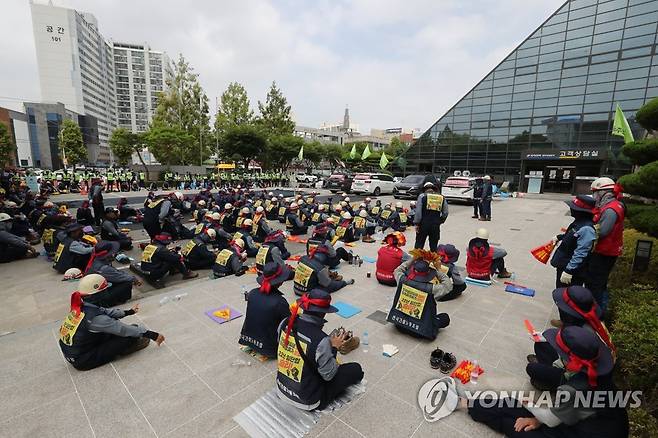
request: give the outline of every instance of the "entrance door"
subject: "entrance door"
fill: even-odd
[[[545,178],[544,183],[544,192],[563,193],[571,193],[572,191],[575,174],[575,166],[547,166],[544,175]]]

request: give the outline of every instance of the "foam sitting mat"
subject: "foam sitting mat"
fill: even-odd
[[[331,412],[349,403],[359,395],[365,392],[366,381],[364,380],[358,384],[348,387],[341,396],[333,401],[323,410],[305,411],[297,408],[280,398],[276,387],[270,390],[235,416],[233,418],[251,438],[298,438],[308,434],[315,424],[318,423],[323,414]]]
[[[468,277],[466,277],[464,281],[468,284],[474,285],[482,287],[486,287],[491,286],[492,282],[491,280],[487,281],[483,280],[479,280]]]
[[[261,354],[257,352],[251,348],[244,345],[240,347],[240,350],[248,354],[256,359],[260,362],[266,362],[271,359],[270,358]]]

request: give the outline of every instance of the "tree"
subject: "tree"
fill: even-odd
[[[166,90],[160,93],[152,125],[160,129],[170,126],[175,126],[184,131],[192,142],[185,141],[174,143],[179,144],[184,148],[172,151],[170,164],[202,163],[211,153],[211,147],[215,145],[210,133],[208,99],[200,85],[197,75],[183,56],[179,55],[178,61],[166,67]],[[165,155],[169,155],[168,151]]]
[[[72,119],[64,119],[60,127],[59,136],[59,145],[60,157],[65,166],[69,165],[74,165],[88,161],[87,160],[87,150],[84,144],[81,129]]]
[[[174,164],[184,163],[184,158],[185,150],[190,149],[196,139],[178,126],[165,126],[159,124],[151,127],[144,137],[150,151],[158,161],[168,166]]]
[[[400,141],[399,137],[392,137],[390,144],[384,148],[384,152],[386,153],[387,157],[391,157],[395,158],[404,154],[408,148],[406,144]]]
[[[0,123],[0,167],[1,167],[10,162],[15,152],[15,147],[12,140],[7,127],[4,123]]]
[[[309,148],[300,137],[289,134],[287,135],[278,135],[270,136],[268,143],[267,161],[270,166],[275,169],[286,169],[297,157],[300,149],[304,144],[304,159],[308,159]]]
[[[228,88],[221,96],[215,123],[216,134],[223,135],[229,127],[240,125],[251,124],[254,120],[254,116],[253,112],[250,108],[250,102],[245,88],[237,82],[229,83]]]
[[[251,125],[237,125],[228,129],[221,139],[221,146],[224,153],[227,157],[243,162],[246,170],[250,161],[260,156],[265,156],[267,149],[267,136],[258,127]]]
[[[266,100],[264,104],[259,101],[258,105],[260,113],[258,123],[265,129],[268,136],[273,135],[285,135],[292,134],[295,128],[295,124],[291,117],[291,108],[281,90],[277,88],[276,83],[273,82],[267,94]]]
[[[322,150],[322,157],[326,162],[331,163],[335,163],[339,160],[342,160],[343,156],[343,151],[340,145],[334,143],[324,144]]]
[[[124,128],[116,128],[112,133],[109,140],[110,147],[114,155],[119,163],[124,166],[131,161],[133,153],[137,154],[146,175],[146,179],[150,181],[150,175],[149,170],[142,156],[142,150],[144,149],[146,142],[145,134],[136,134]]]

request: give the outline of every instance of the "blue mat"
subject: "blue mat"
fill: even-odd
[[[360,258],[366,262],[370,263],[374,263],[376,262],[376,258],[367,256],[360,256]]]
[[[361,312],[361,309],[347,303],[340,301],[331,304],[338,309],[338,315],[344,318],[349,318]]]
[[[528,288],[516,285],[508,284],[505,289],[505,291],[531,297],[534,297],[535,293],[535,290],[533,289]]]

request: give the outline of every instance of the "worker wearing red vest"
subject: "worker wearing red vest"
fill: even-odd
[[[492,246],[488,243],[489,233],[485,228],[478,229],[474,238],[470,240],[467,253],[466,270],[469,278],[476,280],[489,281],[492,274],[497,273],[498,278],[511,278],[512,274],[506,270],[504,260],[507,253],[504,249]]]
[[[625,205],[620,201],[622,188],[611,179],[606,177],[601,177],[592,182],[591,189],[596,202],[594,220],[598,238],[589,262],[585,285],[592,293],[599,306],[605,312],[607,308],[608,300],[607,284],[609,275],[613,268],[617,258],[623,251],[623,236],[625,212]]]
[[[394,270],[400,266],[402,262],[410,257],[399,247],[406,245],[406,239],[403,233],[395,232],[386,236],[385,241],[387,245],[381,247],[378,251],[378,255],[376,265],[376,277],[379,283],[390,286],[396,286],[397,284],[394,275]]]

